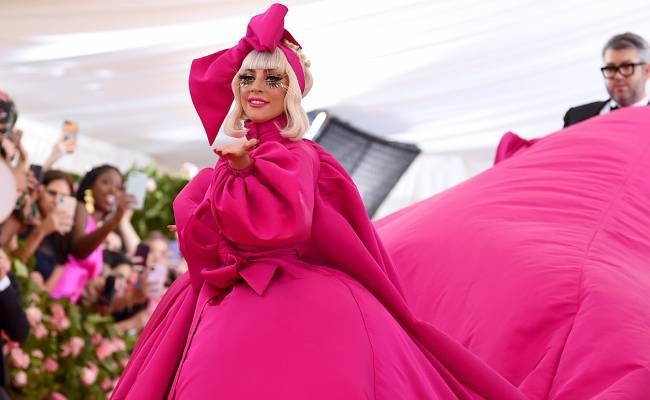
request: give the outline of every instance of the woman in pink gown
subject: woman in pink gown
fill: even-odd
[[[415,318],[404,301],[396,273],[367,215],[354,183],[337,161],[315,143],[301,138],[308,124],[300,102],[311,86],[311,77],[297,41],[282,27],[287,8],[277,3],[251,20],[246,36],[235,47],[195,60],[190,73],[190,94],[212,144],[225,118],[224,130],[232,136],[246,134],[246,139],[217,148],[220,158],[215,167],[202,170],[175,199],[174,209],[181,248],[190,271],[176,282],[163,299],[141,337],[112,398],[116,399],[210,399],[269,399],[522,399],[520,392],[464,348],[433,327]],[[226,116],[234,99],[234,110]]]

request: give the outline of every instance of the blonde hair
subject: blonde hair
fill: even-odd
[[[300,60],[305,76],[305,90],[303,95],[300,89],[296,75],[282,50],[278,48],[273,53],[252,51],[245,57],[239,70],[232,79],[231,86],[234,96],[234,106],[225,119],[224,128],[225,133],[229,136],[238,138],[246,135],[247,129],[243,126],[246,119],[241,103],[240,96],[239,76],[243,71],[256,69],[271,70],[276,70],[287,75],[289,82],[284,102],[284,107],[287,118],[287,126],[280,129],[280,134],[284,137],[291,140],[300,140],[309,127],[307,115],[301,104],[301,100],[311,89],[313,82],[309,68],[310,64],[297,46],[292,43],[285,41],[282,43],[294,51]]]

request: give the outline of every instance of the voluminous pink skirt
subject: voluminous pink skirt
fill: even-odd
[[[296,260],[280,267],[267,290],[260,296],[245,284],[236,284],[228,295],[212,298],[200,312],[200,317],[185,356],[179,367],[174,391],[169,397],[179,399],[227,398],[240,400],[255,399],[375,399],[384,400],[407,399],[450,399],[455,397],[442,378],[401,326],[365,288],[345,274],[330,268],[318,267]]]

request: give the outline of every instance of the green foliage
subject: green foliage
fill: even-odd
[[[136,231],[141,238],[145,238],[151,230],[161,230],[165,233],[167,225],[174,224],[172,204],[176,196],[182,189],[187,184],[188,180],[180,177],[160,173],[154,166],[144,168],[131,168],[125,175],[125,179],[128,179],[128,175],[133,171],[140,171],[146,173],[150,179],[150,186],[146,194],[144,208],[135,212],[132,219],[132,223]],[[174,239],[173,234],[167,232],[169,239]]]
[[[22,301],[30,322],[30,333],[26,341],[21,344],[11,342],[6,344],[10,383],[9,388],[12,399],[52,399],[54,393],[58,393],[69,399],[106,399],[123,370],[136,340],[135,337],[118,335],[112,317],[95,314],[91,309],[72,304],[67,300],[55,300],[31,280],[28,273],[28,267],[18,260],[13,260],[13,268],[20,284]]]

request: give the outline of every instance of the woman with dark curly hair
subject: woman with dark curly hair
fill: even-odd
[[[77,302],[88,280],[100,275],[103,267],[103,242],[110,232],[115,230],[124,216],[133,197],[126,194],[123,189],[123,181],[122,176],[118,169],[109,165],[102,165],[91,170],[81,179],[76,196],[78,203],[70,236],[70,256],[61,277],[52,291],[52,297],[57,298],[68,298],[73,302]]]

